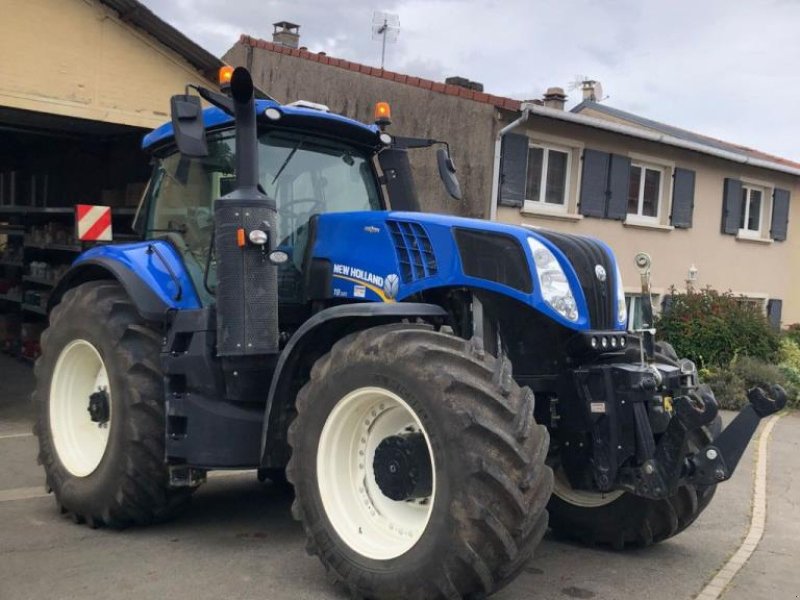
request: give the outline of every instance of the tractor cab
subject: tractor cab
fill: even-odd
[[[301,276],[311,221],[315,215],[332,212],[381,210],[385,208],[372,159],[375,149],[356,143],[325,138],[300,130],[263,127],[258,134],[258,184],[265,194],[276,201],[277,215],[274,248],[286,254],[288,260],[279,266],[283,282],[281,299],[287,302],[302,300]],[[188,158],[173,145],[156,154],[154,170],[141,212],[139,227],[148,239],[167,238],[183,253],[198,292],[207,304],[212,298],[215,285],[214,257],[210,252],[212,247],[214,202],[235,188],[235,134],[232,128],[217,130],[208,136],[208,156]]]
[[[438,141],[425,139],[394,138],[383,131],[390,122],[390,106],[384,102],[376,103],[376,123],[369,125],[329,112],[326,106],[302,101],[284,106],[273,100],[256,100],[258,190],[276,203],[276,228],[271,233],[271,249],[281,260],[277,263],[279,296],[282,312],[295,312],[308,301],[309,243],[314,234],[316,219],[321,214],[389,210],[388,196],[396,209],[420,210],[406,149],[430,146]],[[203,305],[214,303],[216,280],[216,258],[213,247],[215,201],[236,189],[236,123],[220,94],[208,98],[220,105],[193,112],[191,118],[180,118],[181,106],[173,107],[173,120],[145,137],[142,147],[153,154],[154,170],[136,220],[136,228],[147,239],[166,239],[180,252]],[[458,199],[460,192],[448,148],[439,152],[439,167],[448,192]],[[300,322],[309,315],[299,313]]]

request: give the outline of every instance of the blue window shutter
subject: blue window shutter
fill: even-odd
[[[773,202],[771,226],[771,236],[774,241],[782,241],[786,240],[788,232],[789,207],[790,203],[790,191],[776,188],[773,195]]]
[[[630,178],[631,161],[629,157],[616,154],[612,154],[610,158],[610,165],[608,177],[608,183],[606,211],[605,215],[607,219],[625,220],[627,213],[628,197]]]
[[[677,228],[691,228],[692,226],[695,191],[695,171],[681,168],[676,168],[674,173],[672,207],[671,225]]]
[[[606,216],[606,209],[607,187],[610,158],[608,153],[586,148],[583,153],[583,159],[580,198],[579,211],[581,215],[601,218]]]
[[[529,140],[527,136],[513,133],[508,133],[502,137],[499,204],[503,206],[522,207],[524,202],[526,193],[527,167]]]
[[[771,326],[776,329],[780,329],[782,313],[782,300],[778,299],[769,299],[767,305],[767,317]]]
[[[722,218],[722,233],[726,234],[735,235],[738,233],[740,223],[742,207],[742,183],[739,179],[726,178],[724,181]]]

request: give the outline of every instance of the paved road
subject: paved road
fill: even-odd
[[[34,437],[2,437],[30,431],[30,415],[27,400],[31,384],[31,368],[0,355],[0,600],[33,598],[132,599],[159,597],[206,599],[262,598],[272,600],[315,600],[343,598],[332,591],[317,560],[306,557],[301,527],[291,519],[289,497],[269,485],[257,483],[252,473],[213,478],[199,490],[189,511],[182,518],[167,524],[118,532],[77,526],[58,514],[51,496],[12,500],[15,495],[42,494],[42,473],[35,461],[36,441]],[[623,553],[585,548],[546,538],[533,561],[513,584],[494,597],[500,600],[534,599],[667,600],[694,598],[740,544],[749,525],[754,463],[752,444],[735,477],[720,489],[713,504],[687,532],[654,548]],[[769,505],[766,534],[756,552],[723,596],[723,600],[794,600],[800,597],[800,520],[797,515],[800,487],[800,415],[794,414],[777,423],[770,448]]]

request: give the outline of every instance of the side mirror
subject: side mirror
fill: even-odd
[[[171,116],[175,139],[176,143],[181,154],[193,158],[200,158],[208,156],[208,150],[200,100],[199,96],[181,95],[176,95],[171,98]]]
[[[437,151],[437,159],[439,175],[449,195],[457,200],[462,200],[462,194],[459,182],[455,174],[456,169],[451,157],[445,148],[439,148]]]

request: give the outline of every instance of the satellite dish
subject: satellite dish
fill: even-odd
[[[598,102],[602,101],[605,98],[601,82],[595,80],[594,85],[594,89],[595,101]]]
[[[386,48],[386,43],[396,43],[400,29],[399,15],[376,10],[373,14],[372,27],[372,39],[381,41],[382,46],[381,57],[381,69],[384,69]]]

